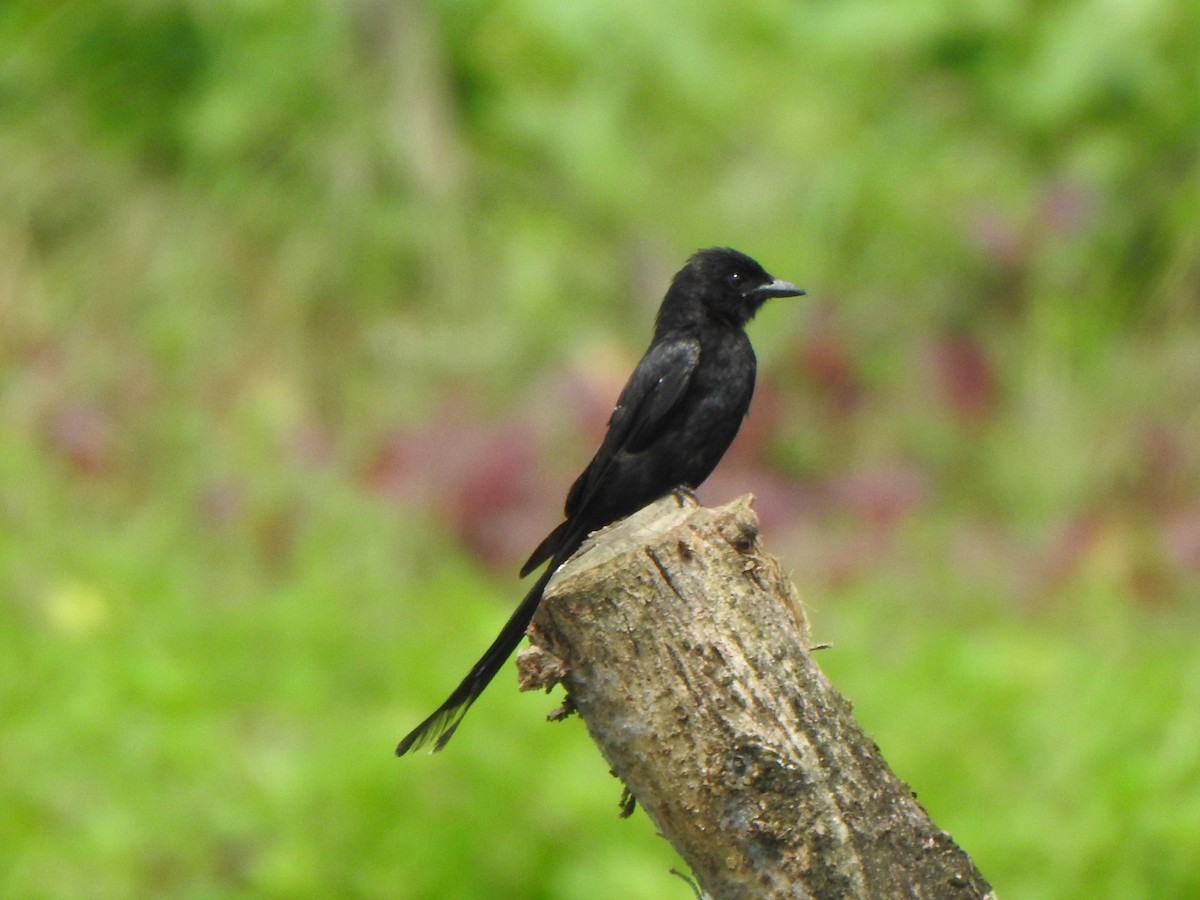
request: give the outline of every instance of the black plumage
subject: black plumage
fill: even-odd
[[[485,688],[520,641],[554,572],[576,551],[589,533],[636,511],[674,489],[695,489],[708,477],[732,442],[748,409],[755,385],[756,359],[744,327],[769,298],[803,295],[795,285],[773,278],[753,259],[728,247],[698,251],[674,277],[659,310],[652,342],[620,394],[599,450],[568,491],[564,521],[539,544],[521,570],[523,577],[548,560],[549,564],[485,653],[443,704],[400,742],[396,753],[400,756],[434,738],[439,751],[454,733],[467,709]]]

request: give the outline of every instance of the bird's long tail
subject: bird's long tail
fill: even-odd
[[[516,609],[493,642],[459,685],[436,710],[405,737],[395,749],[399,757],[435,739],[433,751],[440,751],[451,738],[468,709],[502,667],[521,640],[541,600],[546,586],[562,560],[556,555]]]

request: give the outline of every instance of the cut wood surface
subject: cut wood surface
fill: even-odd
[[[991,890],[965,853],[935,825],[854,720],[849,703],[836,692],[812,659],[807,621],[795,588],[776,560],[762,552],[750,496],[713,510],[669,496],[595,535],[554,578],[529,631],[533,645],[519,656],[523,690],[560,683],[613,771],[692,870],[702,889],[712,898],[989,897]]]

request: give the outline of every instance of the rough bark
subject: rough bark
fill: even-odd
[[[597,534],[556,576],[529,631],[534,645],[520,656],[523,689],[533,689],[561,682],[611,768],[689,866],[704,891],[713,898],[990,897],[990,888],[968,858],[929,818],[852,717],[850,704],[835,691],[810,657],[807,622],[793,584],[758,544],[758,524],[748,496],[715,511],[669,497]]]

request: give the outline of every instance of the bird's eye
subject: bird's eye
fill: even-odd
[[[728,276],[727,280],[730,285],[736,286],[740,283],[742,279],[742,275],[738,272],[734,272]]]

